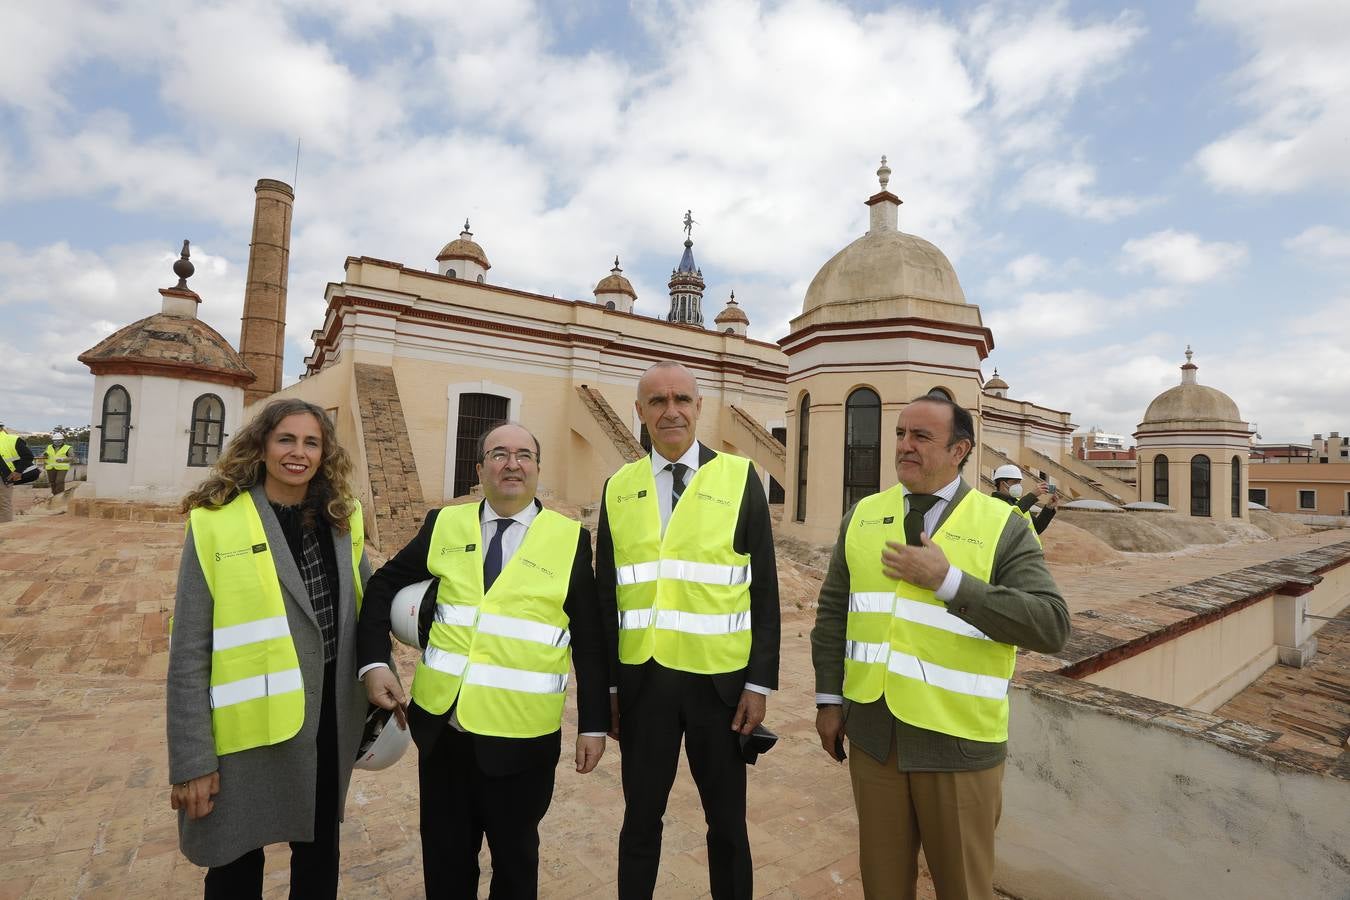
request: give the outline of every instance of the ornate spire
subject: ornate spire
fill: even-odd
[[[1196,373],[1199,366],[1192,362],[1193,352],[1188,343],[1185,353],[1186,361],[1181,367],[1182,375],[1182,384],[1196,384],[1197,380]]]
[[[184,239],[180,256],[174,263],[172,269],[174,274],[178,276],[178,282],[175,286],[175,290],[190,290],[186,280],[194,274],[195,268],[190,259],[190,240]]]
[[[698,223],[692,217],[692,210],[686,210],[683,220],[686,237],[683,243],[684,250],[678,266],[673,270],[669,284],[671,306],[666,318],[670,322],[702,326],[701,301],[705,285],[701,272],[694,259],[692,251],[692,226]]]
[[[884,154],[881,158],[881,163],[876,173],[878,177],[881,189],[884,191],[888,189],[888,185],[892,171],[887,164],[887,158]]]

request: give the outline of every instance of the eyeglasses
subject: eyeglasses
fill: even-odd
[[[530,450],[509,451],[499,448],[487,452],[484,458],[495,464],[500,465],[505,464],[509,459],[513,459],[519,464],[537,463],[537,455]]]

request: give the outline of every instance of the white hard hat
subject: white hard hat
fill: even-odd
[[[439,581],[433,578],[406,586],[397,592],[391,603],[390,615],[392,632],[400,642],[420,650],[425,648],[427,635],[434,615]]]
[[[64,434],[58,430],[53,430],[49,436],[52,441],[59,441],[64,439]]]
[[[367,770],[382,770],[394,764],[403,756],[411,740],[409,731],[399,727],[396,721],[392,721],[393,711],[369,704],[362,736],[355,764],[355,768]]]
[[[993,480],[996,482],[1003,480],[1008,480],[1021,481],[1023,477],[1022,473],[1017,466],[1009,464],[997,467],[993,474]]]

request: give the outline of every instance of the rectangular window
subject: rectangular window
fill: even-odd
[[[1298,490],[1298,508],[1301,510],[1317,510],[1316,490]]]
[[[1267,496],[1267,489],[1249,488],[1248,495],[1249,501],[1260,504],[1268,507]]]

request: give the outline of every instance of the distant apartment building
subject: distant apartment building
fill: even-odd
[[[1276,512],[1321,516],[1350,516],[1350,465],[1336,465],[1350,462],[1350,439],[1337,432],[1315,434],[1309,444],[1259,444],[1252,447],[1248,498]]]

